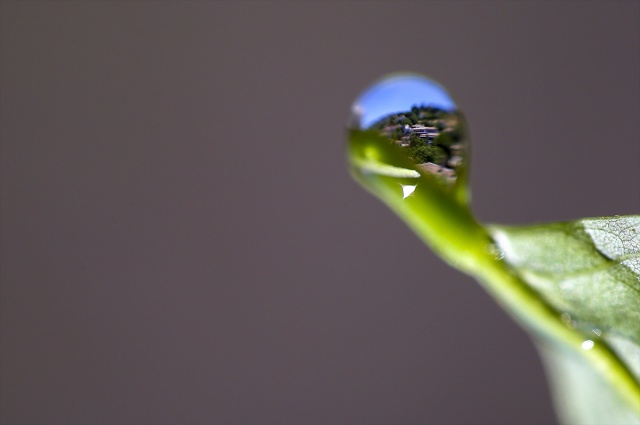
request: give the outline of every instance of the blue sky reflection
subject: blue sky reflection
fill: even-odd
[[[450,111],[458,109],[446,91],[436,83],[424,77],[417,75],[397,75],[385,79],[368,89],[356,102],[354,106],[354,113],[361,114],[360,127],[365,129],[383,117],[391,114],[408,111],[413,106],[431,106]]]

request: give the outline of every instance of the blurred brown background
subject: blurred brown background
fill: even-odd
[[[370,82],[391,71],[408,70],[427,74],[448,86],[466,114],[472,134],[474,210],[482,221],[527,223],[639,212],[640,3],[636,2],[159,2],[74,2],[2,1],[0,18],[1,254],[1,423],[11,424],[551,424],[555,421],[540,364],[529,340],[471,279],[444,265],[381,204],[350,180],[344,158],[344,128],[352,101]]]

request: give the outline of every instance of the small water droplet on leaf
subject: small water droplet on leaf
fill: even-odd
[[[494,259],[499,260],[505,259],[504,258],[504,253],[498,244],[494,243],[490,243],[486,245],[485,250],[487,253],[494,257]]]
[[[562,322],[566,325],[570,327],[574,327],[574,323],[572,319],[570,314],[566,312],[563,312],[560,317]]]
[[[586,340],[582,342],[581,346],[583,350],[590,350],[594,347],[595,343],[591,340]]]

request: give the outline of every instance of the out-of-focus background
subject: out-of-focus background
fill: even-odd
[[[473,209],[483,221],[519,224],[639,212],[640,169],[640,3],[634,2],[143,2],[2,1],[0,19],[1,262],[0,421],[9,424],[555,424],[543,371],[530,340],[472,280],[443,264],[388,209],[350,180],[344,158],[345,128],[352,100],[375,79],[402,69],[428,74],[449,88],[465,113],[471,129]]]

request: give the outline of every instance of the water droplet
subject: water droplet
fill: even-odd
[[[461,181],[466,179],[469,158],[467,132],[463,116],[451,97],[444,88],[435,82],[423,76],[415,74],[395,74],[379,81],[364,92],[353,105],[350,126],[352,130],[373,131],[405,158],[404,166],[400,166],[392,160],[381,155],[371,155],[356,165],[363,172],[401,178],[409,178],[422,176],[433,176],[443,187],[448,189],[460,185]]]
[[[581,346],[583,350],[590,350],[594,347],[595,343],[591,340],[586,340],[582,342]]]
[[[597,335],[599,337],[601,336],[602,332],[600,329],[595,328],[591,330],[593,331],[593,333]]]
[[[569,326],[573,326],[573,322],[571,317],[569,313],[563,312],[560,317],[563,323],[564,323]]]
[[[500,260],[504,259],[504,253],[500,247],[500,246],[495,243],[490,243],[486,245],[485,250],[488,254],[492,255],[496,260]]]

